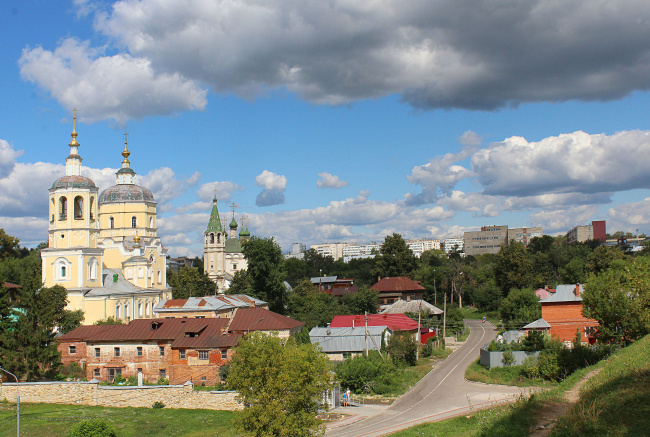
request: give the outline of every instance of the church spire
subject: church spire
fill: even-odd
[[[116,172],[118,184],[125,184],[134,185],[134,177],[136,173],[130,167],[130,162],[128,159],[130,153],[127,142],[128,133],[124,132],[124,149],[122,153],[123,158],[121,169]]]
[[[69,144],[70,149],[70,153],[66,161],[66,176],[81,176],[81,169],[82,159],[78,153],[78,147],[81,145],[77,142],[76,121],[76,107],[73,111],[73,129],[71,134],[72,140]]]
[[[217,205],[217,198],[215,193],[213,200],[213,206],[211,214],[206,233],[219,233],[219,232],[223,233],[223,228],[221,222]]]

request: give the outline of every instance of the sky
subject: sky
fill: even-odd
[[[557,235],[595,220],[607,220],[607,231],[650,233],[650,126],[650,1],[534,0],[523,2],[500,0],[158,0],[4,0],[0,7],[0,227],[29,247],[47,240],[47,196],[52,182],[64,174],[74,107],[84,174],[94,180],[100,191],[114,184],[127,131],[131,165],[138,175],[135,183],[151,188],[158,206],[158,233],[171,256],[200,256],[215,189],[221,216],[230,222],[233,202],[238,224],[245,214],[251,234],[275,239],[286,252],[292,243],[379,242],[395,231],[410,239],[452,237],[487,225],[542,226],[545,234]]]

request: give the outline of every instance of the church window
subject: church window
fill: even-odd
[[[95,201],[94,197],[91,197],[90,200],[90,210],[89,208],[90,214],[90,219],[91,221],[94,220],[94,213],[93,213]]]
[[[109,225],[110,229],[113,229],[114,227],[114,219],[111,215],[111,217],[109,217]]]
[[[154,262],[154,257],[153,253],[152,253],[149,258],[150,262]]]
[[[115,318],[118,319],[122,318],[121,317],[121,306],[122,305],[118,304],[116,306],[116,314]]]
[[[152,228],[153,228],[153,222],[154,224],[153,217],[150,217],[149,222],[149,227]]]
[[[75,220],[79,220],[83,219],[83,198],[80,196],[76,196],[74,199],[74,218]]]
[[[132,228],[136,228],[137,226],[137,218],[138,217],[134,216],[132,218],[131,225],[132,223]]]
[[[162,283],[162,276],[160,268],[157,273],[157,283],[160,284]]]
[[[144,278],[144,271],[142,267],[141,266],[138,270],[138,278]]]
[[[232,264],[233,270],[237,270],[237,264]]]
[[[128,303],[125,303],[124,306],[124,312],[125,320],[128,321],[130,320],[129,310],[129,306]]]
[[[128,268],[127,271],[127,279],[133,279],[133,272],[132,268]]]
[[[219,232],[217,235],[217,243],[220,243],[220,239],[221,235]]]
[[[141,317],[143,316],[143,307],[141,302],[139,302],[138,305],[138,316]]]
[[[65,196],[61,196],[59,200],[60,208],[60,220],[66,220],[67,218],[67,199]]]
[[[93,281],[97,280],[97,276],[98,264],[97,260],[93,257],[89,262],[89,276],[88,274],[89,279]]]
[[[54,262],[55,279],[58,281],[65,281],[70,280],[70,273],[71,263],[67,259],[63,258],[59,258]]]
[[[149,316],[149,302],[145,302],[145,315],[148,316]]]
[[[210,243],[214,243],[215,239],[214,241],[214,233],[211,233],[210,236]]]
[[[66,277],[66,266],[61,266],[61,277],[64,278]]]

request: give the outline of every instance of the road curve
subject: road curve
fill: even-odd
[[[496,330],[492,324],[474,320],[465,320],[471,331],[466,342],[420,381],[408,392],[397,400],[393,405],[377,415],[349,424],[329,424],[325,437],[360,437],[383,436],[420,423],[437,421],[469,413],[474,409],[487,407],[525,394],[524,389],[516,387],[484,384],[469,382],[464,379],[465,368],[479,357],[479,348],[495,338]],[[355,412],[352,407],[349,412]]]

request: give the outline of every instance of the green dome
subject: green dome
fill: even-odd
[[[244,229],[239,233],[240,237],[250,237],[250,233],[248,229]]]
[[[235,229],[239,226],[238,225],[236,222],[234,216],[233,218],[229,226],[230,226],[230,229]]]

